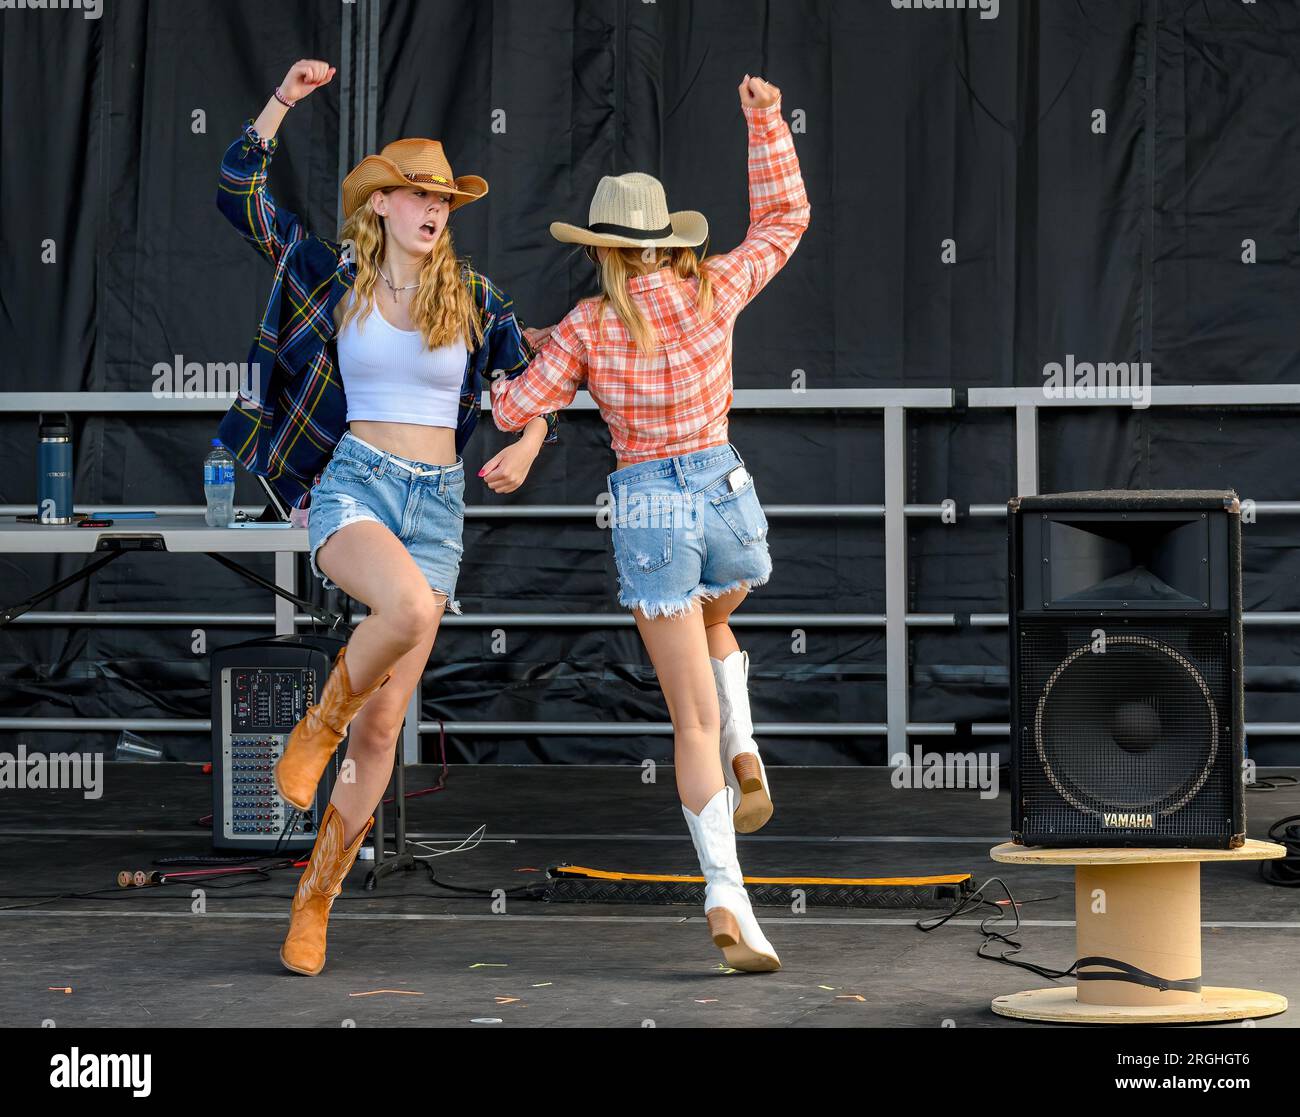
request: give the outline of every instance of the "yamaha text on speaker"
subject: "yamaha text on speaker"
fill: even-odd
[[[329,801],[344,747],[340,748],[327,767],[311,809],[300,814],[291,832],[283,831],[295,809],[281,800],[274,784],[274,767],[294,726],[319,695],[343,640],[332,637],[302,634],[259,639],[212,651],[213,811],[213,846],[254,852],[309,849],[315,840],[317,825]]]
[[[1232,848],[1244,842],[1243,747],[1243,668],[1239,500],[1233,491],[1123,491],[1020,497],[1009,502],[1009,599],[1013,836],[1026,845]]]

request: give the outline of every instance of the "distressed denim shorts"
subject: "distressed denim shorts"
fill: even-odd
[[[728,476],[744,463],[730,443],[673,457],[632,464],[608,475],[607,484],[612,503],[611,534],[619,581],[618,602],[651,618],[689,613],[695,600],[713,598],[744,586],[754,587],[768,581],[772,568],[767,542],[768,525],[751,476],[738,479],[735,490]]]
[[[357,521],[370,520],[388,527],[408,551],[434,591],[446,596],[448,609],[458,615],[462,612],[454,594],[461,560],[464,516],[464,468],[460,459],[453,465],[439,466],[404,458],[373,446],[349,432],[343,434],[317,484],[311,490],[308,521],[311,569],[327,589],[337,586],[317,566],[317,550],[336,530]]]

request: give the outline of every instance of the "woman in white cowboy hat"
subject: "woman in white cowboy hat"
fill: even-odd
[[[475,175],[454,176],[439,142],[426,139],[401,139],[362,161],[341,184],[345,222],[340,243],[310,235],[296,216],[276,204],[265,184],[276,131],[294,104],[331,81],[336,69],[321,60],[296,62],[255,121],[250,121],[224,158],[217,205],[277,269],[254,355],[264,363],[273,357],[272,381],[261,399],[240,399],[222,422],[220,437],[249,468],[264,474],[295,506],[295,519],[307,503],[311,567],[327,588],[336,585],[370,610],[338,657],[318,700],[295,727],[274,772],[280,795],[295,808],[308,809],[327,763],[350,728],[347,758],[355,767],[351,781],[338,780],[297,891],[281,960],[289,970],[314,975],[324,966],[328,912],[359,852],[392,769],[396,738],[412,692],[426,664],[445,609],[460,612],[454,596],[462,551],[464,477],[460,452],[477,422],[480,395],[489,374],[519,375],[528,357],[510,302],[488,279],[457,258],[448,223],[451,212],[486,195],[488,183]],[[521,486],[544,440],[555,440],[553,414],[528,423],[521,439],[492,458],[479,473],[490,489],[504,494]]]
[[[553,222],[550,232],[562,242],[584,245],[600,271],[601,295],[581,302],[553,330],[524,376],[492,385],[493,419],[502,430],[515,430],[569,403],[585,385],[609,427],[617,468],[607,479],[613,504],[612,539],[623,605],[631,609],[655,668],[674,724],[677,788],[707,883],[705,905],[711,936],[733,968],[777,970],[780,960],[755,920],[737,862],[735,833],[759,829],[773,814],[768,782],[754,739],[747,692],[748,661],[727,621],[749,591],[771,576],[766,520],[752,480],[728,436],[728,412],[732,397],[731,336],[738,313],[790,258],[810,220],[810,209],[791,135],[780,113],[780,89],[747,74],[738,89],[748,128],[750,226],[744,242],[732,252],[700,260],[693,249],[707,240],[707,222],[698,211],[669,212],[663,187],[653,176],[637,173],[601,179],[584,226]]]

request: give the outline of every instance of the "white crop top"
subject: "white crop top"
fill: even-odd
[[[421,332],[400,330],[386,320],[376,306],[365,320],[355,316],[337,336],[337,351],[347,405],[347,420],[391,421],[456,429],[458,423],[459,399],[468,356],[464,343],[456,342],[431,350],[426,347]]]

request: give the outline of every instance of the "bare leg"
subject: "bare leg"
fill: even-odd
[[[736,847],[729,792],[725,793],[720,753],[720,724],[719,703],[703,612],[698,602],[686,616],[650,619],[635,611],[636,622],[656,670],[674,725],[677,786],[705,882],[705,911],[711,938],[733,968],[750,971],[769,971],[781,968],[779,956],[761,931],[745,889]]]
[[[316,553],[320,569],[350,596],[364,603],[371,612],[356,628],[347,645],[345,660],[354,691],[365,688],[424,640],[441,615],[445,597],[433,594],[423,574],[403,545],[387,527],[372,521],[360,521],[337,530]]]
[[[345,776],[336,783],[330,799],[345,823],[345,844],[350,844],[372,816],[387,786],[393,770],[397,738],[411,698],[427,664],[441,618],[441,609],[438,620],[421,643],[406,653],[392,670],[392,676],[351,722],[344,763],[353,767],[343,769]],[[446,600],[439,594],[436,600]]]
[[[368,520],[341,528],[316,553],[319,567],[348,594],[367,605],[371,612],[357,627],[347,645],[345,661],[354,689],[359,690],[387,671],[392,673],[388,683],[373,696],[351,722],[345,760],[354,763],[348,779],[337,782],[331,800],[345,824],[345,844],[349,844],[370,818],[391,776],[397,735],[411,697],[427,663],[446,605],[446,595],[432,591],[414,560],[388,528]]]
[[[751,833],[765,825],[773,815],[770,786],[753,735],[748,693],[748,655],[742,655],[729,622],[730,615],[745,599],[749,589],[743,588],[703,604],[703,610],[712,668],[715,676],[721,715],[721,751],[724,776],[736,797],[734,824],[739,833]]]
[[[674,727],[676,781],[681,802],[697,815],[724,784],[720,758],[720,725],[719,708],[701,608],[697,605],[686,616],[647,618],[639,611],[634,612],[636,623],[656,671]]]
[[[722,660],[734,652],[739,650],[739,646],[728,622],[731,615],[745,599],[750,591],[745,587],[702,603],[703,615],[709,653],[712,658]]]

